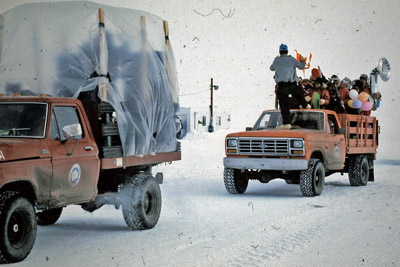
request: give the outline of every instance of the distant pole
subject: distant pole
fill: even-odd
[[[211,78],[211,97],[210,114],[210,123],[208,128],[208,132],[214,132],[213,119],[213,88],[214,90],[213,82],[213,78]]]

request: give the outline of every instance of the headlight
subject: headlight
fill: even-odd
[[[292,142],[292,146],[296,148],[302,148],[303,146],[303,141],[299,140],[293,140]]]
[[[237,140],[235,139],[228,139],[227,142],[227,147],[236,147],[237,145]]]

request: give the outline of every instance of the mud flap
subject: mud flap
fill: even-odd
[[[155,178],[158,184],[163,184],[163,174],[162,172],[158,172],[155,176]]]

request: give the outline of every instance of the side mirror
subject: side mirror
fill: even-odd
[[[246,131],[252,131],[254,129],[251,127],[246,127]]]
[[[344,136],[347,132],[346,128],[339,128],[338,130],[338,134],[343,134]]]
[[[73,139],[77,139],[81,137],[82,135],[82,129],[80,124],[78,123],[79,124],[75,124],[64,126],[63,129],[63,133],[65,137],[69,140]]]

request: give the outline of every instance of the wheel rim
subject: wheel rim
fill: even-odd
[[[144,201],[143,206],[144,204],[144,210],[146,214],[149,213],[151,200],[151,194],[148,192],[147,192],[144,197]]]
[[[7,232],[9,242],[14,248],[18,248],[22,247],[25,242],[27,234],[27,228],[28,224],[27,220],[26,215],[23,211],[15,210],[10,217],[8,225],[8,234]]]
[[[322,192],[322,189],[324,185],[324,178],[325,176],[323,167],[321,165],[317,165],[316,168],[314,178],[314,187],[315,185],[314,193],[318,195]]]
[[[156,215],[156,204],[157,206],[155,193],[151,190],[149,190],[149,192],[148,190],[144,196],[143,205],[143,207],[144,211],[147,216],[152,217]]]
[[[317,169],[315,176],[315,185],[316,187],[320,187],[321,183],[321,178],[322,174],[320,169]]]
[[[368,163],[363,163],[361,169],[361,178],[363,182],[366,182],[368,178]]]

